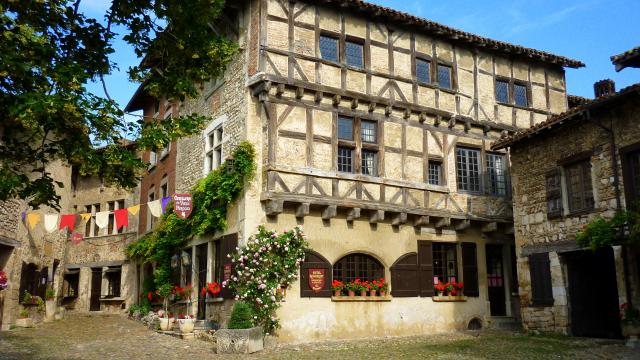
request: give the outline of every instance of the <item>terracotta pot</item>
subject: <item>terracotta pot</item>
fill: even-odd
[[[355,296],[355,291],[351,290],[348,290],[348,296],[353,297]]]
[[[341,296],[341,290],[335,290],[334,292],[334,296],[337,297]]]
[[[375,297],[377,292],[377,290],[370,290],[370,296]]]
[[[362,297],[366,297],[367,295],[367,291],[365,290],[361,290],[360,292],[360,296]]]
[[[386,291],[382,291],[381,289],[380,294],[381,298],[382,297],[386,296]]]

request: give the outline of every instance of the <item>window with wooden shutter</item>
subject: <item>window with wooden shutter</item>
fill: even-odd
[[[417,297],[420,291],[419,287],[418,276],[417,253],[409,253],[400,257],[390,268],[391,276],[391,295],[395,297]]]
[[[561,175],[559,170],[554,170],[546,175],[546,189],[547,211],[547,219],[556,218],[562,216],[563,212],[563,205],[561,183]]]
[[[567,193],[570,212],[574,212],[587,211],[593,209],[594,203],[591,179],[591,165],[589,159],[565,166]]]
[[[538,253],[529,255],[529,262],[531,286],[531,300],[532,306],[552,306],[554,302],[553,298],[551,277],[549,255],[548,253]]]
[[[305,259],[300,268],[300,297],[331,297],[332,271],[331,263],[326,260],[323,256],[313,251],[307,251],[305,254]],[[324,287],[319,291],[314,291],[309,283],[309,269],[314,270],[319,269],[324,271]]]
[[[462,250],[463,273],[464,293],[466,296],[475,297],[479,296],[478,274],[477,261],[477,252],[475,243],[468,243],[466,242],[461,244]]]
[[[640,145],[634,145],[633,150],[629,151],[623,152],[623,177],[627,208],[635,211],[640,210],[640,149],[638,149]]]
[[[418,277],[420,296],[425,297],[431,297],[435,295],[434,289],[433,278],[434,274],[433,267],[432,242],[424,240],[419,240],[417,245],[418,249]]]
[[[227,255],[231,254],[236,251],[235,249],[238,245],[238,233],[226,235],[219,240],[220,244],[220,251],[217,251],[216,256],[216,261],[218,265],[217,273],[219,277],[219,282],[227,280],[233,272],[233,269],[231,260]],[[227,299],[233,299],[234,295],[233,291],[227,288],[223,287],[219,297]],[[217,246],[215,250],[218,250]]]
[[[354,253],[346,256],[337,261],[333,267],[333,278],[345,282],[345,283],[354,281],[359,278],[362,281],[373,281],[384,277],[384,268],[381,263],[370,255],[359,253]]]

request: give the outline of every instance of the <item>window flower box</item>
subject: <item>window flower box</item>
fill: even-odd
[[[334,302],[390,302],[392,299],[392,297],[388,295],[386,296],[332,296],[331,299]]]
[[[432,298],[433,302],[464,302],[468,301],[466,296],[455,295],[457,296],[446,295],[448,296],[433,296]]]

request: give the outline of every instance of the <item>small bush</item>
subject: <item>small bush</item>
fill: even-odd
[[[242,302],[235,302],[231,315],[228,327],[231,329],[247,329],[253,327],[253,311],[250,305],[246,303]]]
[[[55,298],[55,291],[51,286],[47,286],[45,293],[45,296],[46,300],[54,300]]]
[[[30,315],[29,311],[25,309],[21,310],[19,314],[19,318],[28,318]]]

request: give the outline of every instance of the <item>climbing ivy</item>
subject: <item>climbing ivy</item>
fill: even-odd
[[[253,145],[247,142],[241,142],[232,153],[232,160],[227,159],[221,166],[199,181],[191,191],[193,211],[188,219],[181,219],[173,211],[173,202],[169,203],[159,225],[155,229],[127,247],[126,252],[129,257],[139,259],[145,262],[156,262],[156,268],[154,272],[154,278],[156,289],[171,283],[171,257],[179,252],[184,245],[193,237],[199,235],[213,234],[218,231],[223,231],[227,225],[226,218],[228,206],[240,195],[244,188],[245,183],[252,179],[255,169],[255,151]]]
[[[604,247],[614,245],[620,245],[636,243],[640,240],[640,214],[629,211],[619,211],[611,218],[604,218],[599,216],[590,221],[582,230],[576,234],[576,240],[579,246],[584,247],[588,247],[594,250]]]

